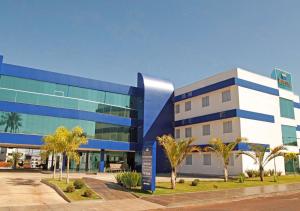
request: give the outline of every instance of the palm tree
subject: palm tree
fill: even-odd
[[[17,152],[13,152],[11,156],[12,156],[11,161],[13,164],[13,169],[16,169],[17,167],[17,165],[22,156],[22,153]]]
[[[291,160],[292,162],[293,170],[294,174],[296,174],[295,161],[296,160],[297,160],[299,154],[297,153],[289,152],[291,153],[285,153],[284,156],[287,160]]]
[[[69,182],[69,176],[70,160],[75,160],[78,164],[79,160],[79,155],[77,151],[81,144],[87,144],[87,138],[85,133],[84,133],[83,129],[77,126],[78,127],[73,128],[72,131],[66,131],[67,135],[65,140],[64,138],[64,144],[63,150],[66,154],[67,158],[67,178],[66,180],[68,184]]]
[[[244,140],[247,140],[244,138],[237,138],[234,142],[228,143],[229,144],[223,142],[221,138],[215,138],[210,141],[210,146],[205,147],[205,151],[215,152],[217,156],[221,159],[222,159],[224,172],[224,181],[227,182],[228,180],[228,169],[229,161],[230,157],[234,150],[237,145]]]
[[[162,147],[170,163],[171,167],[171,183],[172,189],[175,189],[176,183],[176,177],[177,169],[185,158],[189,154],[196,151],[199,152],[201,147],[197,146],[191,146],[191,145],[195,140],[194,138],[190,138],[177,141],[170,135],[164,135],[160,137],[157,137],[157,140]]]
[[[64,132],[63,127],[58,127],[60,128],[57,128],[54,134],[47,135],[43,137],[43,141],[44,143],[41,148],[43,150],[44,150],[50,154],[51,152],[54,158],[55,156],[54,165],[53,174],[53,178],[55,178],[56,172],[56,162],[57,154],[62,152],[63,150],[64,139],[66,138],[66,134],[64,134]],[[61,174],[60,178],[60,180],[62,176]]]
[[[4,133],[10,131],[10,133],[14,133],[18,132],[20,126],[21,128],[22,124],[22,120],[21,115],[15,112],[8,112],[10,113],[6,113],[2,114],[1,118],[0,125],[5,125]]]
[[[282,151],[286,148],[285,147],[281,145],[276,147],[270,150],[268,147],[263,145],[256,144],[252,144],[251,143],[250,148],[253,151],[251,152],[246,152],[242,151],[238,152],[238,155],[242,155],[243,154],[248,156],[253,159],[256,164],[258,164],[259,168],[260,180],[263,181],[264,181],[264,168],[271,160],[276,158],[277,157],[282,156],[284,155]],[[266,155],[266,154],[269,150],[271,151]]]

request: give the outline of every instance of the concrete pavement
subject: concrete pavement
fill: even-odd
[[[10,173],[0,172],[0,207],[9,206],[23,206],[34,205],[57,204],[65,204],[66,202],[51,188],[44,184],[40,182],[41,178],[41,174],[33,173]]]
[[[236,189],[215,191],[177,194],[143,197],[142,198],[128,197],[128,192],[118,194],[120,189],[110,186],[111,182],[97,181],[96,179],[105,178],[109,181],[114,181],[113,175],[106,175],[102,174],[98,175],[72,174],[72,177],[88,177],[90,182],[95,185],[99,192],[104,191],[108,198],[103,200],[96,200],[67,203],[53,190],[40,182],[41,178],[51,177],[51,174],[29,173],[6,173],[0,172],[0,210],[90,210],[126,210],[130,211],[141,210],[160,210],[164,209],[185,210],[201,210],[200,207],[206,206],[208,210],[222,210],[223,206],[235,207],[239,210],[241,203],[233,201],[244,201],[249,204],[249,209],[244,210],[251,210],[251,203],[256,203],[256,200],[261,201],[262,207],[267,207],[259,197],[274,197],[274,194],[281,194],[283,198],[292,192],[300,193],[300,183],[292,184],[285,184],[266,186],[252,187]],[[300,198],[299,194],[294,197],[286,198],[286,201],[291,201],[290,207]],[[103,190],[103,184],[110,184]],[[269,199],[266,201],[272,201],[272,198]],[[289,204],[284,201],[283,204]],[[248,208],[244,206],[241,208]],[[110,188],[113,190],[108,190]]]

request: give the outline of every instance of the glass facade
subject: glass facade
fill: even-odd
[[[281,117],[289,118],[291,119],[295,119],[294,104],[294,102],[293,101],[282,98],[280,98],[280,111]]]
[[[286,173],[289,173],[300,172],[299,165],[299,159],[297,156],[297,159],[293,160],[288,159],[284,158],[285,165],[285,169]]]
[[[39,81],[8,76],[1,75],[0,80],[0,100],[5,101],[22,103],[46,106],[63,108],[94,112],[102,113],[119,116],[135,118],[137,117],[136,104],[136,97],[132,96],[114,93],[83,88],[58,84]]]
[[[44,135],[53,133],[57,127],[64,126],[70,129],[76,126],[79,126],[83,128],[89,138],[110,140],[117,141],[132,142],[136,141],[136,128],[118,125],[88,121],[84,120],[62,118],[45,116],[25,114],[19,113],[10,112],[6,112],[0,111],[0,131],[3,132],[16,133],[25,134],[29,134]]]
[[[284,145],[297,146],[297,142],[296,127],[289,126],[283,125],[282,126],[282,135],[283,143]]]

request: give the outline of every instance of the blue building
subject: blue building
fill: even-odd
[[[71,163],[71,168],[75,171],[102,171],[112,163],[125,162],[132,169],[141,169],[141,154],[143,147],[156,146],[155,142],[156,136],[173,133],[173,100],[174,87],[170,82],[150,77],[139,73],[137,79],[137,86],[131,86],[51,72],[47,71],[3,63],[3,56],[0,57],[0,147],[11,148],[39,149],[42,144],[42,137],[47,134],[53,133],[57,127],[64,126],[70,129],[76,126],[82,127],[86,133],[89,140],[87,145],[82,145],[79,151],[80,155],[80,164]],[[159,147],[157,147],[156,160],[159,164],[157,170],[161,172],[169,170],[168,164]],[[156,166],[154,162],[153,169]]]

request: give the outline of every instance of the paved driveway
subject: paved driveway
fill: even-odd
[[[15,206],[38,205],[57,204],[66,203],[53,189],[40,182],[42,176],[44,177],[46,176],[38,173],[24,173],[18,172],[6,173],[0,172],[0,207]]]

